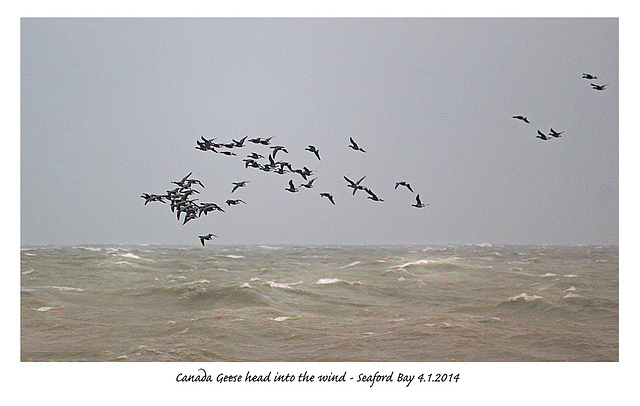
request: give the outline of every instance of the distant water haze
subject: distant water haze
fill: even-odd
[[[564,245],[585,244],[618,245],[618,20],[613,18],[531,19],[21,19],[21,245],[129,244],[201,245],[198,235],[216,234],[205,246],[245,244],[359,245],[366,244],[459,244],[470,243]],[[285,190],[291,178],[296,186],[305,180],[296,173],[280,175],[246,167],[242,160],[253,151],[268,157],[269,146],[246,143],[231,156],[195,149],[202,136],[226,143],[246,137],[272,137],[271,145],[284,145],[289,153],[278,152],[277,158],[313,170],[313,188],[291,193]],[[165,193],[188,173],[203,182],[197,202],[215,202],[225,208],[182,224],[166,203],[152,202],[145,205],[141,193]],[[372,201],[363,190],[353,196],[343,176],[356,180],[366,175],[363,184],[385,201]],[[546,141],[536,138],[537,130],[548,135],[551,128],[563,134]],[[226,199],[242,199],[247,205],[226,206]],[[414,192],[394,186],[400,181],[410,182]],[[349,149],[351,136],[366,153]],[[322,160],[306,149],[311,144],[318,148]],[[417,193],[428,207],[415,208]],[[250,181],[232,193],[233,182]],[[319,194],[332,193],[335,205]],[[608,86],[596,91],[591,84]],[[525,116],[530,123],[512,117]]]

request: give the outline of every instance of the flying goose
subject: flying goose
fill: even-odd
[[[350,137],[350,143],[349,147],[357,151],[366,152],[365,150],[358,146],[358,144],[354,141],[352,137]]]
[[[205,240],[211,240],[213,236],[214,237],[218,238],[216,237],[218,236],[211,233],[209,233],[209,234],[201,236],[199,236],[200,241],[203,247],[204,245],[205,247]]]
[[[421,202],[420,196],[418,193],[416,196],[416,203],[411,206],[418,208],[422,208],[426,206],[426,205]]]
[[[404,181],[399,181],[401,182],[396,182],[395,187],[396,190],[398,187],[399,186],[405,186],[410,191],[413,193],[414,192],[410,184]]]

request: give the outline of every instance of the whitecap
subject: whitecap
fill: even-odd
[[[361,263],[360,261],[357,261],[353,262],[347,265],[340,267],[340,269],[342,269],[350,267],[357,265]]]
[[[573,286],[570,287],[564,290],[564,292],[574,292],[578,290]]]
[[[315,283],[318,284],[329,284],[336,283],[341,281],[343,280],[332,278],[322,278],[324,279],[320,279]]]
[[[289,283],[290,284],[279,283],[272,281],[268,281],[264,283],[266,284],[273,288],[294,289],[290,286],[295,285],[297,285],[303,283],[300,281],[301,282]]]
[[[284,321],[290,319],[291,319],[291,317],[285,316],[279,316],[281,317],[272,318],[273,321],[279,322]]]
[[[240,286],[243,288],[252,288],[252,287],[249,283],[246,282]]]
[[[345,283],[351,285],[359,285],[363,284],[359,281],[353,282],[346,281],[341,279],[331,278],[322,278],[317,281],[316,284],[320,284],[320,285],[324,284],[328,284],[341,283],[339,282]]]
[[[563,298],[564,299],[566,299],[573,298],[581,296],[572,292],[570,292],[566,294]]]
[[[134,254],[130,253],[125,253],[127,254],[120,254],[121,257],[132,258],[137,259],[141,259],[140,257]]]
[[[261,279],[257,277],[254,277],[250,279],[250,283],[251,282],[259,281]]]
[[[557,276],[557,274],[550,273],[546,273],[546,274],[539,276],[542,277],[550,277]]]
[[[241,255],[236,255],[230,254],[229,255],[225,255],[223,256],[227,258],[238,259],[245,258],[245,257]]]
[[[202,280],[189,282],[183,284],[183,286],[198,284],[210,283],[210,281],[205,279]]]
[[[37,311],[44,312],[55,308],[53,307],[39,307],[41,308],[33,309]]]
[[[573,274],[569,274],[567,275],[563,275],[564,277],[571,278],[575,278],[579,276],[574,274]]]
[[[35,272],[35,269],[30,269],[32,270],[21,272],[22,275],[32,274],[31,273]]]
[[[41,286],[39,287],[33,287],[36,289],[50,289],[62,291],[68,291],[83,292],[84,290],[80,288],[71,287],[59,286]]]
[[[458,257],[448,257],[450,258],[436,259],[423,259],[415,261],[408,262],[404,264],[393,267],[396,268],[405,268],[410,266],[423,265],[435,265],[442,264],[446,265],[449,264],[453,265],[456,260],[461,259]]]
[[[529,295],[526,293],[521,293],[520,295],[514,296],[507,299],[506,302],[511,302],[524,301],[526,302],[541,299],[543,298],[541,296],[533,295]]]
[[[98,252],[102,251],[102,248],[92,247],[80,246],[76,246],[78,247],[72,247],[75,249],[81,249],[89,251]]]

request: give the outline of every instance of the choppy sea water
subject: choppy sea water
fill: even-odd
[[[204,247],[126,246],[22,247],[21,252],[21,361],[501,361],[618,361],[619,329],[618,282],[618,247],[492,246],[488,244],[434,247],[414,246],[332,246],[328,247],[272,246]]]

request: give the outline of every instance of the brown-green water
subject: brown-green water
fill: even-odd
[[[126,246],[25,247],[21,248],[21,361],[617,361],[619,336],[618,281],[618,247],[558,247],[467,245],[435,247],[413,246],[338,246],[332,247],[264,246],[212,247]]]

